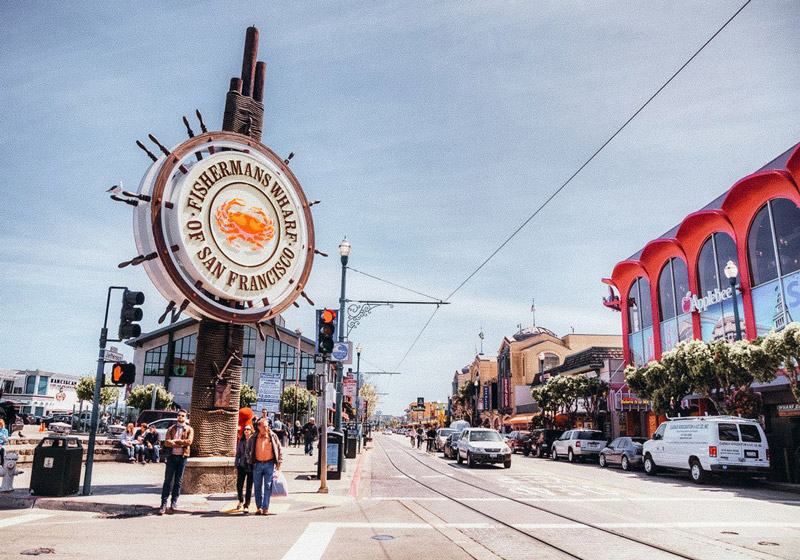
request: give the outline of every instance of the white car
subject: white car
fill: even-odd
[[[601,431],[593,430],[574,429],[566,431],[557,439],[553,443],[551,450],[551,459],[557,461],[560,457],[565,457],[572,463],[579,459],[590,457],[596,459],[607,443],[606,435]]]
[[[709,473],[740,473],[759,476],[769,475],[770,457],[768,443],[762,427],[754,420],[728,416],[707,416],[671,419],[661,424],[650,440],[643,444],[644,461],[643,465],[646,474],[655,475],[661,468],[688,470],[693,481],[699,484],[705,481]]]
[[[503,463],[505,468],[511,468],[511,450],[504,442],[502,437],[496,430],[484,428],[470,428],[463,431],[458,442],[457,462],[461,465],[465,459],[470,469],[479,463]]]

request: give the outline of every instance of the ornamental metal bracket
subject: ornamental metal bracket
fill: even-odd
[[[448,305],[450,302],[440,300],[427,302],[428,301],[387,301],[365,300],[343,300],[348,303],[347,312],[347,321],[346,338],[348,338],[352,330],[360,324],[361,320],[371,313],[372,310],[378,307],[385,306],[392,308],[396,305],[435,305],[438,307],[442,305]]]

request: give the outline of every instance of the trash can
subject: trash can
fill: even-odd
[[[332,431],[327,433],[327,455],[326,459],[327,463],[327,480],[337,480],[341,479],[341,474],[343,470],[344,456],[344,434],[340,432]],[[321,478],[321,472],[320,467],[322,463],[321,458],[321,451],[318,451],[318,469],[317,476]]]
[[[49,436],[42,439],[34,451],[33,463],[30,482],[30,492],[35,495],[46,496],[64,496],[77,493],[79,488],[80,477],[83,455],[83,447],[79,439],[73,436]]]
[[[356,458],[357,454],[357,446],[358,434],[357,430],[353,429],[351,430],[347,430],[347,436],[345,450],[345,457],[348,459],[352,459]]]

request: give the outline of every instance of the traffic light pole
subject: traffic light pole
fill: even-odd
[[[84,478],[83,491],[83,495],[90,495],[91,491],[91,483],[94,451],[95,447],[99,407],[100,393],[104,380],[105,354],[108,332],[107,323],[110,304],[110,299],[112,290],[127,290],[127,287],[111,286],[108,289],[103,328],[101,330],[99,342],[99,351],[94,390],[93,404],[90,423],[90,429]],[[112,341],[118,341],[116,338]]]

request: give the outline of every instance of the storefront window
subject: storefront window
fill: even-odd
[[[748,240],[748,251],[751,261],[750,266],[753,285],[752,298],[755,317],[757,335],[763,335],[772,330],[780,330],[795,318],[800,316],[800,233],[800,210],[790,199],[778,198],[769,201],[756,215],[752,223]]]
[[[296,347],[280,341],[268,336],[266,340],[265,371],[278,373],[288,381],[294,382],[297,376],[297,364],[295,361],[296,351]],[[301,351],[300,376],[300,381],[304,381],[308,374],[313,373],[314,369],[313,356]]]
[[[257,336],[256,331],[252,326],[244,326],[244,339],[242,365],[242,383],[254,387],[255,369],[256,338]]]
[[[663,267],[659,281],[659,302],[662,320],[660,325],[661,339],[661,351],[667,351],[674,347],[679,341],[688,339],[692,337],[691,318],[687,315],[677,315],[682,309],[681,303],[683,298],[689,290],[688,283],[688,272],[685,262],[679,258],[671,258]]]
[[[144,371],[143,375],[148,376],[164,376],[163,368],[166,361],[168,350],[168,345],[165,344],[152,349],[146,352],[145,357]]]
[[[172,375],[179,377],[193,377],[195,364],[197,334],[193,334],[174,341],[174,350],[173,367]]]

